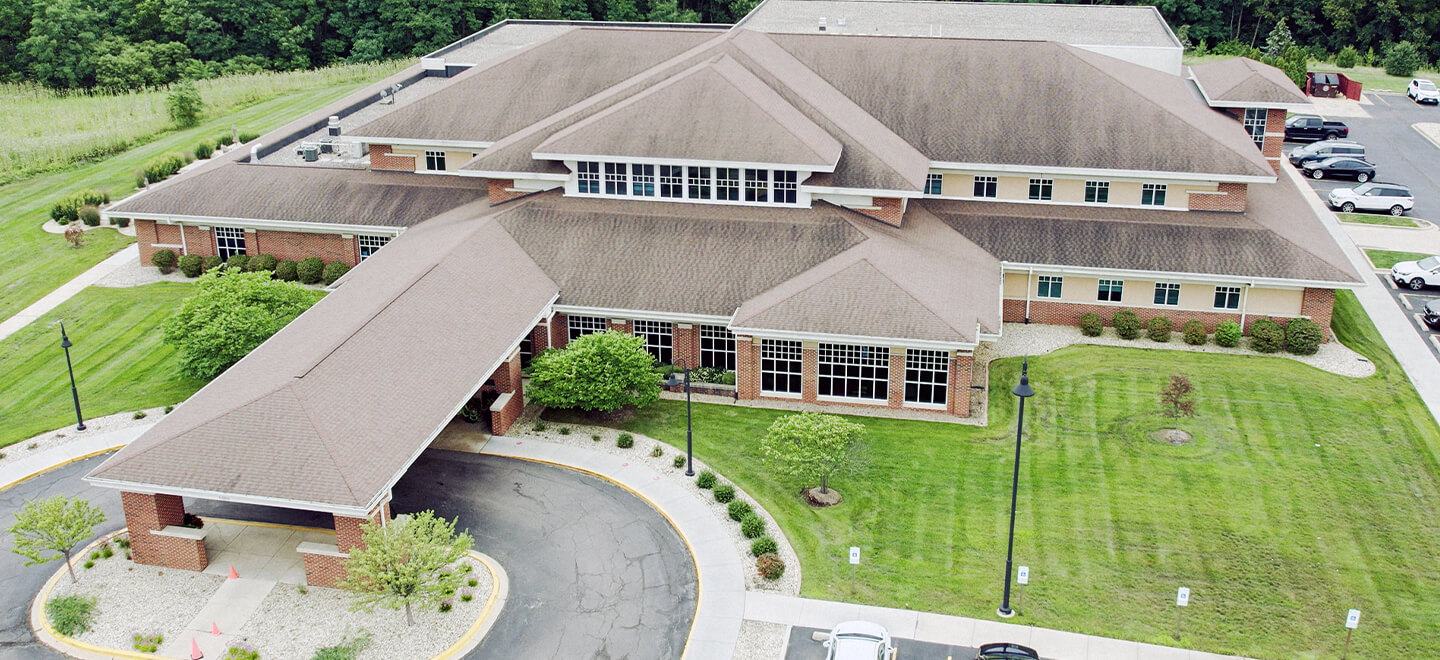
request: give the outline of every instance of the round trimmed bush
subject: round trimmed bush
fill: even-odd
[[[266,254],[261,254],[250,259],[246,267],[246,271],[268,271],[272,272],[276,269],[278,262],[274,256]]]
[[[734,500],[735,496],[735,490],[733,485],[727,484],[722,484],[715,487],[713,491],[713,495],[715,500],[720,503],[725,504]]]
[[[350,266],[342,261],[334,261],[325,265],[322,274],[322,279],[326,285],[332,284],[350,270]]]
[[[775,553],[769,553],[759,556],[756,563],[757,569],[760,576],[768,581],[774,581],[782,577],[785,569],[784,562]]]
[[[1233,347],[1237,346],[1243,333],[1242,328],[1239,323],[1232,321],[1224,321],[1216,326],[1215,337],[1216,344],[1223,347]]]
[[[224,264],[224,259],[217,255],[203,257],[202,264],[202,271],[207,272],[220,267]]]
[[[765,534],[766,528],[765,522],[756,514],[752,512],[744,516],[740,522],[742,535],[748,539],[752,539],[757,538]]]
[[[1161,342],[1170,342],[1173,326],[1172,322],[1166,316],[1159,316],[1151,319],[1147,324],[1147,334],[1152,341]]]
[[[703,470],[698,475],[696,479],[696,484],[699,489],[708,489],[712,488],[716,485],[718,478],[715,473],[709,470]]]
[[[277,262],[274,271],[273,278],[284,281],[295,281],[298,279],[297,270],[297,265],[295,261],[286,260]]]
[[[228,258],[225,262],[225,269],[232,270],[242,271],[246,270],[250,261],[250,256],[245,254],[236,254]]]
[[[747,502],[740,500],[733,500],[727,506],[727,514],[734,521],[738,522],[744,519],[744,517],[753,513],[753,507]]]
[[[1206,343],[1207,337],[1207,333],[1204,324],[1198,320],[1193,319],[1182,325],[1182,331],[1185,343],[1191,345],[1202,345]]]
[[[1136,313],[1127,309],[1123,309],[1116,312],[1112,318],[1112,325],[1115,329],[1118,336],[1124,339],[1131,340],[1138,338],[1141,332],[1142,326],[1140,319]]]
[[[751,543],[750,550],[752,556],[758,557],[765,554],[776,554],[778,551],[778,544],[774,539],[768,536],[763,536],[756,539]]]
[[[167,249],[162,249],[153,253],[150,260],[152,265],[156,266],[163,273],[167,273],[174,269],[177,262],[177,256],[174,251]]]
[[[197,159],[209,159],[215,149],[215,145],[208,141],[201,141],[196,146],[194,150],[194,154]]]
[[[1286,342],[1286,349],[1293,354],[1302,355],[1313,355],[1318,351],[1318,347],[1323,341],[1324,336],[1322,328],[1311,320],[1302,318],[1291,319],[1285,328]]]
[[[1267,318],[1258,320],[1251,326],[1251,348],[1262,353],[1273,353],[1282,349],[1285,344],[1285,332],[1283,327],[1273,320]]]
[[[619,448],[628,449],[634,447],[634,439],[632,435],[628,433],[622,433],[617,437],[616,446]]]
[[[185,276],[191,278],[197,277],[203,272],[203,259],[197,255],[191,254],[187,254],[180,257],[178,262],[179,268]]]
[[[323,275],[323,270],[325,266],[323,261],[317,257],[308,257],[299,261],[297,265],[297,275],[300,282],[306,284],[314,284],[319,283]]]
[[[1081,316],[1079,323],[1080,330],[1083,335],[1089,337],[1099,337],[1103,332],[1104,324],[1103,320],[1099,315],[1091,313],[1087,313]]]
[[[86,205],[79,208],[77,212],[78,219],[88,226],[93,227],[99,226],[101,221],[101,216],[98,207],[94,205]]]

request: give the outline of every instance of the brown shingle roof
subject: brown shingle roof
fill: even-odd
[[[1224,106],[1218,102],[1257,103],[1309,104],[1310,100],[1284,72],[1275,67],[1244,57],[1226,59],[1201,63],[1190,66],[1190,72],[1212,104]]]

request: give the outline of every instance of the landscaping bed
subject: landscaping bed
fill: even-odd
[[[1385,250],[1379,249],[1365,249],[1364,252],[1376,269],[1390,270],[1396,263],[1404,261],[1415,261],[1432,255],[1425,253]]]
[[[1414,219],[1403,216],[1394,216],[1386,214],[1349,213],[1337,212],[1336,215],[1340,221],[1351,223],[1413,228],[1418,228],[1420,225]]]

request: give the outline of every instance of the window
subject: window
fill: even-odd
[[[774,203],[792,204],[796,202],[798,188],[796,171],[776,170],[773,172],[774,178],[774,190],[773,199]]]
[[[683,167],[674,165],[659,165],[660,196],[666,198],[679,198],[683,197],[684,186]]]
[[[1085,202],[1090,203],[1108,203],[1109,181],[1085,181]]]
[[[673,359],[672,355],[673,341],[673,323],[667,322],[636,320],[633,325],[635,335],[643,338],[645,342],[644,347],[659,364],[671,364]]]
[[[247,254],[246,247],[245,232],[242,228],[230,227],[215,227],[214,230],[218,255],[224,259],[228,259],[232,256]]]
[[[1154,291],[1154,305],[1160,305],[1175,306],[1179,304],[1180,283],[1156,283]]]
[[[612,195],[625,195],[627,187],[626,164],[622,163],[610,163],[608,162],[604,164],[605,170],[605,194]]]
[[[519,344],[519,350],[522,366],[528,366],[533,356],[533,350],[532,335],[526,334]]]
[[[1239,309],[1240,305],[1241,288],[1237,286],[1215,286],[1214,307],[1217,309]]]
[[[800,341],[774,340],[764,339],[761,345],[761,392],[797,394],[802,392],[802,349]]]
[[[949,355],[946,351],[907,349],[905,364],[905,385],[904,402],[909,403],[944,405],[947,401],[947,392],[949,361]]]
[[[364,235],[358,235],[358,243],[360,259],[362,261],[372,255],[392,239],[388,236]]]
[[[818,348],[817,379],[818,392],[820,396],[884,400],[888,398],[889,366],[889,348],[821,343]]]
[[[739,201],[739,168],[716,168],[715,199],[725,201]]]
[[[1141,205],[1165,206],[1166,194],[1167,186],[1164,184],[1142,184],[1142,192]]]
[[[582,161],[577,163],[577,192],[584,194],[600,194],[600,164],[597,162],[590,162]]]
[[[607,331],[608,329],[608,323],[606,319],[601,317],[573,316],[567,317],[568,333],[569,340],[574,340],[586,335]]]
[[[1100,279],[1099,282],[1097,300],[1105,302],[1121,302],[1123,289],[1123,281],[1119,280]]]
[[[1059,298],[1062,296],[1063,276],[1056,276],[1042,275],[1038,277],[1037,293],[1037,297],[1046,298]]]
[[[733,372],[736,368],[736,338],[725,326],[701,325],[699,329],[700,349],[700,366],[716,368]]]
[[[766,202],[767,198],[769,171],[761,169],[745,169],[745,201],[750,202]]]
[[[425,169],[431,171],[442,171],[446,170],[446,161],[445,152],[441,151],[433,151],[427,150],[425,153]]]
[[[642,196],[651,197],[655,196],[655,166],[648,164],[633,164],[631,168],[633,191],[634,196]]]
[[[1263,147],[1264,137],[1267,120],[1267,110],[1262,108],[1246,108],[1243,122],[1246,130],[1258,147]]]
[[[1053,200],[1053,179],[1045,179],[1031,178],[1029,181],[1029,200]]]
[[[997,197],[997,191],[998,177],[992,176],[975,176],[974,183],[973,196],[979,198],[993,198]]]
[[[942,174],[932,173],[927,175],[924,194],[929,195],[941,195],[943,179]]]
[[[711,168],[707,167],[700,167],[690,166],[688,170],[689,183],[688,188],[688,197],[691,199],[711,199]]]

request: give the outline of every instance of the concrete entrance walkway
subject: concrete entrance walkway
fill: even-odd
[[[0,323],[0,340],[4,339],[48,312],[54,309],[86,287],[108,275],[128,262],[139,258],[138,246],[133,244],[118,252],[57,288],[39,300]]]
[[[195,641],[206,658],[222,658],[231,644],[237,641],[233,633],[242,629],[277,584],[274,580],[242,577],[238,579],[228,580],[222,585],[188,625],[183,633],[167,643],[162,649],[162,655],[174,658],[189,658],[191,653],[191,641]],[[213,635],[212,625],[221,631],[220,635]]]

